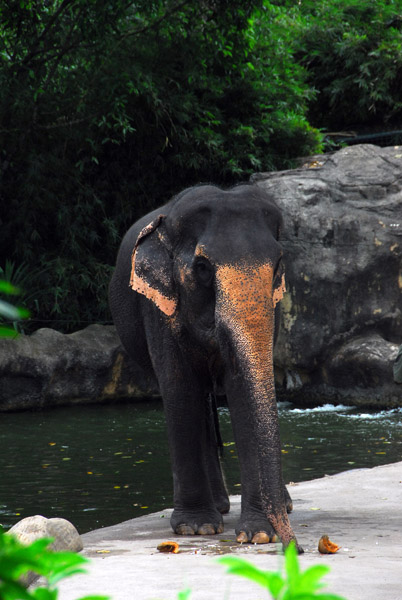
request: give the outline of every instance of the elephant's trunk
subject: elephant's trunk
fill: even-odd
[[[216,273],[217,286],[216,321],[221,350],[226,364],[225,385],[239,456],[242,475],[242,511],[247,506],[263,514],[286,546],[295,537],[286,514],[281,468],[281,453],[273,367],[274,309],[276,301],[273,285],[274,268],[270,263],[251,265],[241,264],[220,266]]]

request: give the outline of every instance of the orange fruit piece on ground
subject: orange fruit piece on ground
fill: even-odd
[[[328,535],[323,535],[320,539],[318,545],[318,551],[322,554],[333,554],[337,552],[341,547],[329,540],[329,539]]]

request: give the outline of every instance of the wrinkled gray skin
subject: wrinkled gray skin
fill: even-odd
[[[230,411],[241,468],[242,502],[241,516],[236,531],[238,541],[264,543],[280,538],[285,546],[295,538],[286,513],[291,510],[291,501],[281,478],[281,455],[272,358],[276,301],[280,299],[283,286],[282,252],[278,240],[281,223],[280,212],[270,198],[256,186],[242,185],[226,191],[212,186],[200,186],[186,190],[163,207],[145,216],[132,226],[123,239],[110,289],[110,306],[119,335],[128,354],[146,370],[153,370],[157,377],[165,408],[174,483],[174,509],[171,520],[172,529],[179,534],[213,534],[223,532],[222,513],[229,511],[229,501],[222,477],[210,402],[211,393],[225,393]]]

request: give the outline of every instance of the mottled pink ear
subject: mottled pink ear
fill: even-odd
[[[285,274],[283,266],[281,264],[279,273],[277,273],[273,284],[273,302],[274,308],[278,302],[281,301],[286,291]]]
[[[172,274],[173,266],[166,241],[160,227],[165,215],[160,215],[142,229],[138,236],[132,255],[132,264],[130,280],[130,285],[133,290],[143,295],[153,302],[162,312],[169,316],[173,315],[177,307],[177,296],[175,292]]]

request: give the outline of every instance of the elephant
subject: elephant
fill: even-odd
[[[225,394],[231,418],[241,471],[241,516],[235,532],[238,542],[267,543],[279,537],[285,547],[293,540],[300,551],[288,517],[292,503],[282,479],[280,439],[274,381],[273,346],[279,319],[278,311],[285,285],[281,245],[278,241],[282,224],[281,212],[272,199],[256,185],[245,183],[226,190],[208,183],[186,189],[160,208],[143,217],[130,228],[122,240],[109,292],[111,312],[122,344],[126,351],[144,370],[155,374],[163,401],[173,475],[174,505],[171,521],[172,531],[182,535],[207,535],[223,532],[223,514],[229,511],[229,499],[221,472],[212,398]]]

